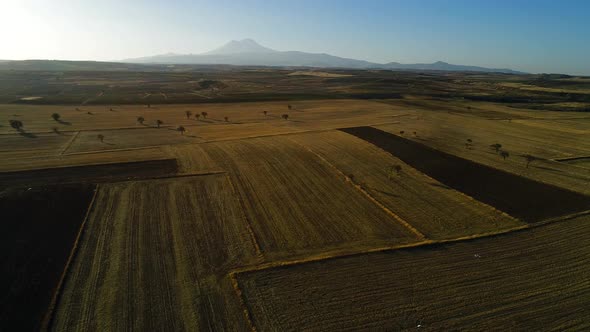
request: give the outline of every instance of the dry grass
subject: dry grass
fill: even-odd
[[[54,320],[54,330],[160,330],[171,329],[197,330],[220,329],[234,330],[245,328],[241,310],[235,301],[230,282],[226,275],[230,268],[258,261],[237,201],[232,195],[227,176],[215,176],[119,183],[100,187],[77,255],[69,274]]]
[[[289,138],[308,147],[328,160],[344,173],[352,175],[353,179],[380,201],[431,239],[449,238],[515,227],[521,223],[484,204],[470,198],[428,177],[386,152],[369,143],[346,133],[334,131],[314,134],[293,135]],[[402,173],[398,175],[390,171],[391,165],[402,165]]]
[[[238,280],[247,304],[251,309],[253,323],[261,330],[402,330],[420,327],[429,330],[583,330],[589,329],[590,286],[586,280],[589,270],[586,257],[590,254],[587,233],[590,229],[589,217],[585,216],[520,232],[465,242],[368,254],[238,274]]]
[[[411,242],[416,240],[412,233],[391,216],[377,206],[349,184],[314,155],[284,137],[275,137],[237,142],[214,143],[203,145],[209,155],[228,170],[242,202],[244,210],[259,241],[261,249],[267,256],[279,258],[313,252],[345,247],[364,247],[379,244],[395,244]]]

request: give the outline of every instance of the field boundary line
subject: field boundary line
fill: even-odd
[[[346,182],[350,183],[352,186],[360,192],[381,209],[387,214],[395,219],[399,223],[406,228],[417,237],[418,240],[424,240],[428,238],[425,235],[410,224],[398,215],[384,205],[358,184],[334,165],[326,159],[314,151],[310,148],[299,143],[293,140],[289,140],[292,142],[300,146],[317,157],[331,168],[341,176],[343,176]]]
[[[480,233],[462,236],[456,238],[435,240],[428,239],[423,241],[405,244],[371,248],[364,250],[353,252],[345,252],[341,251],[335,252],[326,252],[313,255],[303,258],[279,261],[275,261],[253,266],[246,266],[234,269],[230,273],[236,274],[253,272],[280,267],[284,267],[342,258],[358,256],[367,254],[385,252],[423,247],[439,245],[459,243],[505,235],[534,229],[539,227],[543,227],[555,223],[570,220],[582,216],[590,214],[590,210],[580,212],[548,219],[535,223],[521,225],[506,229],[490,232]]]
[[[76,131],[76,132],[73,136],[68,142],[64,148],[61,150],[59,155],[64,155],[64,154],[71,146],[75,140],[78,136],[80,132],[81,131]]]
[[[251,225],[251,222],[245,212],[246,210],[240,194],[238,193],[234,184],[227,172],[224,172],[229,183],[233,194],[234,194],[238,201],[240,205],[242,215],[246,225],[246,228],[248,232],[256,253],[256,255],[264,261],[264,255],[259,244],[257,237]]]
[[[173,144],[165,144],[144,146],[115,149],[110,149],[86,151],[75,152],[63,154],[67,156],[72,155],[77,155],[101,153],[128,151],[147,149],[156,149],[168,146],[180,146],[200,144],[204,144],[222,142],[227,142],[250,139],[274,137],[279,136],[298,135],[302,134],[323,132],[332,131],[337,131],[342,128],[354,128],[359,126],[342,127],[339,126],[333,127],[321,129],[313,129],[273,134],[240,137],[208,140],[204,138],[199,138],[202,142],[192,142]],[[146,129],[144,128],[140,128],[133,127],[129,128],[101,129],[93,130],[80,130],[77,132],[86,131],[104,131],[111,130],[140,129]],[[391,124],[398,124],[398,121],[390,121],[386,122],[382,122],[369,124],[365,126],[379,126]],[[203,127],[196,125],[186,125],[190,127],[193,126]]]
[[[95,187],[93,195],[86,211],[86,213],[80,227],[65,265],[59,281],[41,325],[41,331],[49,331],[54,318],[55,310],[60,299],[68,272],[77,253],[78,246],[81,240],[83,234],[86,228],[86,224],[90,214],[94,208],[95,200],[99,190],[99,186],[98,183]]]
[[[543,226],[549,224],[572,219],[578,217],[590,214],[590,210],[587,210],[583,211],[570,214],[546,219],[536,222],[531,223],[530,226],[531,228]]]
[[[239,285],[239,281],[238,280],[235,272],[230,272],[229,277],[231,281],[232,287],[238,297],[239,302],[245,318],[252,332],[256,332],[257,330],[252,319],[253,316],[250,311],[247,305],[242,291]]]
[[[391,153],[372,143],[361,138],[342,131],[342,132],[361,140],[367,143],[372,145],[382,151],[392,156],[401,162],[407,167],[413,170],[422,175],[428,179],[436,183],[444,186],[457,193],[465,198],[469,201],[473,201],[483,205],[489,208],[493,211],[501,215],[518,223],[522,224],[526,224],[526,223],[515,217],[488,204],[478,200],[471,196],[461,191],[451,187],[441,182],[427,174],[413,167],[402,160],[392,153]],[[398,136],[398,135],[391,133],[394,135]]]

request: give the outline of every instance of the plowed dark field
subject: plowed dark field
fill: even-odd
[[[584,211],[590,209],[590,197],[561,188],[525,178],[440,151],[424,145],[372,127],[341,128],[341,130],[370,142],[399,158],[406,163],[446,185],[460,191],[526,222],[530,223],[553,217]]]
[[[0,330],[25,331],[39,330],[43,318],[55,292],[93,194],[93,185],[69,185],[68,186],[38,187],[0,192],[0,211],[2,211],[2,221],[0,225],[0,317]]]

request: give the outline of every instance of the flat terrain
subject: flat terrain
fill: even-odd
[[[228,178],[222,174],[217,176],[129,182],[100,186],[81,244],[66,283],[53,324],[54,330],[117,330],[121,329],[146,330],[174,329],[178,330],[241,329],[239,319],[243,317],[226,274],[230,268],[258,260],[255,246],[247,230],[246,221],[232,192]]]
[[[0,192],[0,208],[3,216],[0,225],[0,266],[2,272],[0,278],[0,330],[38,330],[56,292],[66,264],[79,232],[82,222],[93,196],[93,185],[62,185],[5,189]]]
[[[40,71],[0,69],[0,203],[8,218],[2,222],[4,287],[0,292],[0,330],[48,325],[50,330],[291,330],[402,329],[453,330],[588,329],[587,272],[590,179],[590,95],[588,78],[553,75],[517,75],[470,73],[286,69],[215,66],[124,66],[98,70],[92,62],[76,68],[61,62],[34,62]]]
[[[447,185],[495,207],[526,222],[534,222],[569,214],[590,210],[590,197],[565,189],[535,181],[451,155],[410,140],[370,127],[355,127],[342,130],[366,140],[397,156],[407,163]]]
[[[460,243],[368,254],[239,274],[238,278],[257,330],[263,331],[388,330],[410,330],[421,328],[431,331],[446,330],[587,330],[590,326],[590,286],[587,280],[590,269],[588,264],[590,220],[587,216],[506,235]]]

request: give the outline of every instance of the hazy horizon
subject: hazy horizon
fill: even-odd
[[[0,60],[42,59],[116,61],[124,59],[170,53],[203,53],[218,47],[231,40],[251,38],[266,47],[281,51],[297,51],[320,53],[374,62],[431,63],[436,61],[494,68],[507,68],[534,73],[543,72],[590,75],[587,59],[590,55],[590,45],[580,42],[587,38],[590,28],[586,15],[590,10],[590,2],[580,1],[491,1],[487,2],[457,1],[450,3],[436,0],[408,1],[322,1],[317,3],[307,0],[295,2],[279,1],[268,3],[259,0],[239,1],[173,1],[165,2],[132,0],[121,3],[111,0],[101,2],[61,0],[10,0],[1,7],[6,14],[0,25],[6,47],[0,48]]]

